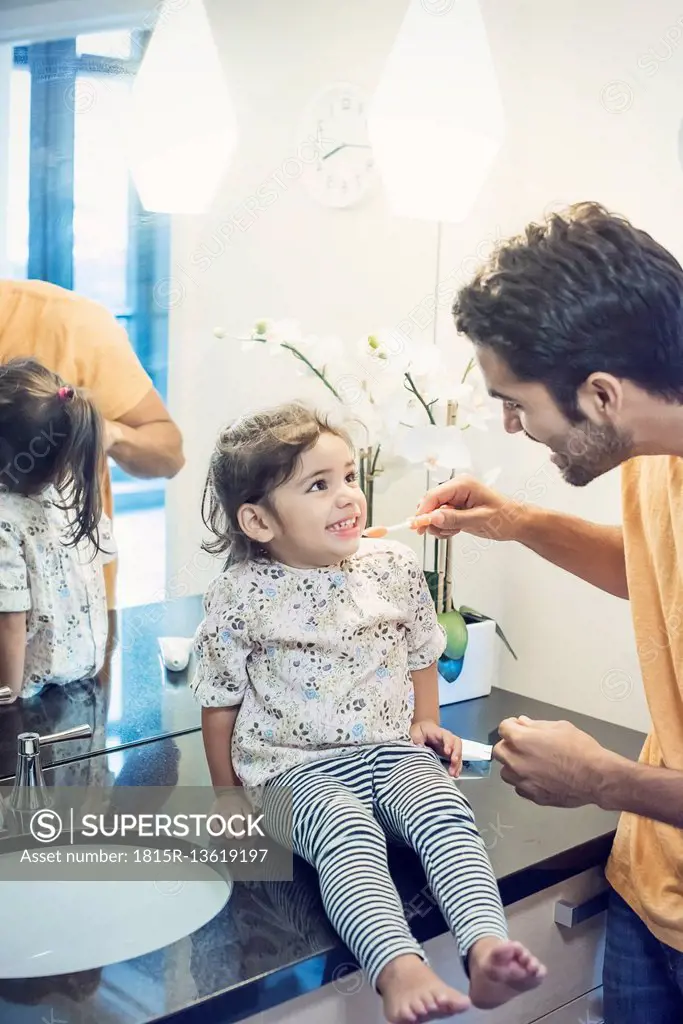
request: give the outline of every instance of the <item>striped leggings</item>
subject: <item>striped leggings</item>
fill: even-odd
[[[309,763],[286,771],[266,786],[262,803],[263,824],[273,838],[309,862],[318,872],[323,905],[333,926],[375,986],[381,970],[400,954],[415,954],[426,960],[423,950],[411,934],[400,899],[389,872],[387,860],[387,837],[410,845],[420,857],[429,885],[464,958],[475,941],[485,936],[507,937],[507,927],[496,881],[469,804],[434,752],[425,747],[405,745],[367,747],[351,754]]]

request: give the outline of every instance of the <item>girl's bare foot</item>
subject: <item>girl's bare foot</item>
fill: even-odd
[[[466,1011],[470,1006],[469,998],[445,984],[419,956],[412,954],[405,954],[394,958],[380,973],[377,986],[382,996],[385,1016],[391,1024],[419,1024]]]
[[[499,1006],[520,993],[537,987],[546,975],[546,968],[519,942],[492,937],[485,937],[474,943],[469,952],[470,997],[474,1005],[483,1009]]]

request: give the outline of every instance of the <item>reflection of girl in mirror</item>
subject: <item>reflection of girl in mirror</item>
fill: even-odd
[[[103,567],[115,554],[108,521],[103,515],[98,485],[102,457],[102,422],[91,400],[32,359],[20,359],[0,366],[0,685],[11,688],[10,701],[35,696],[48,682],[64,683],[96,674],[104,660],[108,629]]]

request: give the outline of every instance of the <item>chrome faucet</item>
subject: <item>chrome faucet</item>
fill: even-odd
[[[59,732],[42,736],[34,732],[25,732],[18,735],[18,754],[14,786],[8,802],[11,808],[17,810],[33,810],[50,805],[49,796],[44,782],[40,760],[40,747],[53,743],[91,737],[93,731],[91,725],[85,724]]]
[[[85,724],[58,732],[42,736],[34,732],[25,732],[18,735],[18,753],[14,784],[11,792],[5,803],[5,808],[10,812],[30,812],[51,806],[52,801],[44,781],[40,760],[40,747],[53,743],[91,737],[93,732],[91,725]],[[3,816],[2,798],[0,796],[0,821]]]

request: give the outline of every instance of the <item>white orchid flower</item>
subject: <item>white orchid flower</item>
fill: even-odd
[[[303,339],[303,345],[297,346],[316,366],[326,366],[329,364],[338,363],[344,358],[344,344],[337,336],[326,336],[320,337],[312,335]]]
[[[416,464],[423,463],[429,470],[442,469],[465,471],[471,468],[471,457],[460,430],[451,426],[430,425],[425,426],[401,429],[395,445],[394,450],[409,462]]]
[[[373,361],[388,361],[388,354],[385,348],[381,344],[376,335],[363,335],[356,343],[356,352],[360,360],[364,362],[368,360]]]
[[[410,365],[410,339],[400,331],[396,329],[381,328],[373,333],[363,336],[357,344],[357,352],[362,362],[390,365],[392,371],[396,373],[404,373]]]
[[[258,345],[264,345],[264,339],[259,339],[257,328],[253,329],[250,336],[246,337],[231,336],[226,328],[219,326],[214,328],[213,333],[216,338],[222,340],[229,338],[236,341],[240,341],[242,351],[248,351],[254,348]],[[260,321],[257,327],[265,325],[266,321]]]
[[[373,407],[376,411],[378,421],[381,425],[382,444],[388,450],[394,450],[396,439],[399,433],[406,428],[420,427],[425,425],[426,414],[423,406],[410,392],[402,388],[390,394],[380,402],[374,402]]]
[[[358,362],[350,364],[349,374],[359,380],[363,389],[379,407],[383,407],[393,399],[397,394],[402,395],[404,391],[404,377],[402,373],[395,370],[390,363],[374,362],[369,362],[365,365]]]
[[[492,419],[494,414],[488,402],[474,384],[467,381],[455,387],[452,396],[453,401],[457,403],[457,424],[461,429],[468,426],[484,431],[488,429],[488,421]]]
[[[388,429],[393,436],[402,427],[416,428],[425,426],[426,414],[423,406],[413,394],[404,389],[403,394],[397,393],[383,408],[383,412]]]
[[[353,434],[358,436],[358,447],[374,447],[381,445],[384,450],[385,437],[386,437],[383,420],[377,407],[365,396],[359,400],[349,404],[348,409],[349,426]],[[359,424],[359,429],[355,429],[355,424]]]
[[[267,344],[266,337],[267,332],[270,328],[274,321],[267,319],[262,319],[255,324],[251,332],[251,336],[242,340],[241,345],[241,351],[248,352],[259,346],[261,347]]]
[[[409,356],[408,370],[415,379],[428,379],[432,383],[434,378],[439,381],[439,390],[443,388],[443,377],[442,373],[443,361],[441,353],[435,344],[427,343],[418,343],[411,341],[407,347]]]
[[[279,356],[288,350],[282,348],[283,343],[288,343],[298,349],[302,347],[304,341],[300,325],[298,321],[291,319],[276,320],[265,318],[258,320],[255,325],[252,338],[243,343],[243,349],[248,350],[256,344],[266,344],[270,356]]]

